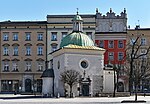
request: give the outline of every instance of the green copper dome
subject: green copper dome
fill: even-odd
[[[83,46],[94,46],[94,44],[91,38],[85,34],[81,32],[72,32],[72,33],[67,35],[67,36],[63,38],[61,42],[60,47],[61,48],[70,44],[74,45]]]
[[[60,48],[61,48],[65,46],[70,45],[73,44],[71,45],[84,46],[94,46],[94,44],[91,38],[82,32],[83,28],[82,22],[83,24],[83,19],[81,17],[78,13],[77,11],[77,13],[73,19],[72,18],[73,24],[73,32],[68,35],[62,39],[60,46]]]

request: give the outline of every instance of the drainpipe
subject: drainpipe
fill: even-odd
[[[0,93],[1,91],[1,70],[0,72]],[[0,27],[0,35],[2,38],[1,31],[1,24]],[[1,46],[1,41],[0,44]],[[1,55],[0,57],[1,60]],[[1,50],[0,53],[1,54]]]

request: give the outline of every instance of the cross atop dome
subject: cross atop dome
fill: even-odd
[[[78,16],[78,11],[79,9],[77,7],[77,14]]]

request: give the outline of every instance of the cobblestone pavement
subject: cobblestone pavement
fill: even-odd
[[[0,104],[120,104],[121,101],[126,100],[134,100],[134,96],[128,97],[117,97],[113,98],[109,97],[110,98],[106,97],[101,97],[93,98],[95,97],[89,98],[81,98],[83,97],[77,98],[78,97],[74,98],[30,98],[22,99],[24,98],[19,99],[18,100],[16,95],[16,98],[10,99],[3,99],[3,97],[13,97],[10,95],[0,95]],[[150,96],[142,97],[144,96],[138,96],[138,100],[144,100],[148,102],[145,104],[150,104]],[[138,103],[141,104],[143,103]],[[22,96],[21,94],[20,96]],[[124,102],[123,104],[125,104]],[[132,104],[134,104],[133,102]]]

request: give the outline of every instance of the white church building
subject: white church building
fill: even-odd
[[[58,94],[61,96],[65,96],[66,93],[69,94],[70,90],[68,86],[61,81],[60,74],[66,70],[75,70],[79,72],[81,76],[80,82],[73,86],[73,94],[76,96],[95,96],[96,94],[105,93],[109,93],[113,92],[114,85],[114,81],[113,70],[105,70],[104,65],[104,57],[105,49],[101,48],[95,46],[93,41],[83,32],[83,21],[78,12],[72,20],[73,24],[73,31],[64,38],[62,40],[59,49],[51,53],[53,57],[52,66],[52,68],[48,69],[45,70],[42,75],[43,82],[42,89],[42,93],[45,94],[49,94],[53,96],[57,96]]]

